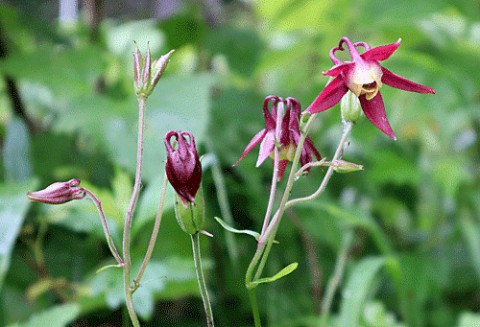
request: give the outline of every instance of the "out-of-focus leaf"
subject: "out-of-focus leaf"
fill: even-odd
[[[367,302],[369,293],[370,292],[375,281],[375,278],[385,263],[385,259],[380,257],[369,257],[361,260],[355,267],[349,277],[346,285],[342,293],[342,301],[340,311],[340,326],[344,326],[355,327],[360,326],[360,318],[364,307]]]
[[[23,184],[4,184],[0,185],[0,289],[1,289],[5,275],[9,268],[11,253],[17,237],[20,231],[25,215],[30,204],[26,197],[26,193],[35,189],[37,184],[35,181],[31,181]]]
[[[2,63],[0,67],[0,72],[7,74],[13,78],[23,80],[27,80],[48,86],[53,93],[58,96],[63,97],[81,94],[91,93],[92,87],[104,68],[104,64],[100,50],[93,46],[84,48],[72,49],[57,48],[44,46],[36,48],[35,51],[14,56],[7,57]]]
[[[365,305],[363,314],[363,318],[365,322],[365,327],[375,327],[379,326],[386,327],[405,327],[405,325],[398,323],[395,317],[392,313],[387,312],[384,306],[381,302],[370,302]]]
[[[258,64],[260,58],[260,54],[263,47],[263,43],[256,31],[253,29],[241,29],[229,27],[224,27],[213,33],[208,34],[206,42],[206,47],[213,54],[224,54],[232,70],[245,76],[250,76]]]
[[[29,133],[25,124],[20,118],[13,117],[7,125],[6,134],[3,150],[3,160],[5,171],[5,180],[8,182],[25,182],[30,178],[31,174],[30,146]]]
[[[128,55],[133,52],[134,46],[134,41],[138,44],[139,48],[143,54],[146,50],[147,46],[150,46],[152,52],[156,52],[164,45],[164,37],[161,31],[156,28],[156,20],[138,20],[136,21],[132,21],[119,25],[115,26],[112,24],[106,24],[104,25],[106,32],[106,42],[108,47],[111,52],[117,55]]]
[[[160,27],[166,35],[168,46],[169,48],[176,49],[188,44],[195,44],[203,40],[206,34],[206,27],[204,22],[193,16],[183,15],[178,15],[161,22]]]
[[[460,224],[461,230],[471,257],[472,263],[478,278],[480,279],[480,227],[466,214],[461,215]]]
[[[23,323],[16,323],[7,327],[65,327],[75,319],[77,318],[80,313],[80,306],[77,304],[63,304],[65,305],[60,305],[35,315],[28,321]]]
[[[334,4],[330,2],[319,1],[297,0],[275,1],[277,0],[269,0],[257,2],[257,12],[264,18],[268,19],[269,22],[274,24],[277,29],[285,31],[294,31],[298,29],[309,28],[317,28],[324,27],[323,25],[330,21],[330,17],[329,12],[331,8],[334,8]],[[335,3],[335,6],[341,6],[341,1]]]
[[[476,313],[467,312],[463,312],[460,316],[457,326],[458,327],[476,327],[480,326],[480,314]]]
[[[420,172],[413,161],[400,153],[394,152],[390,150],[383,150],[380,156],[376,154],[374,164],[370,167],[367,166],[366,171],[368,174],[370,180],[377,183],[384,183],[386,182],[400,184],[417,184],[420,178]]]
[[[466,165],[465,161],[461,158],[455,157],[449,157],[440,159],[436,162],[433,168],[433,175],[435,179],[449,196],[454,196],[458,190],[462,182],[470,179],[470,175],[466,169]]]

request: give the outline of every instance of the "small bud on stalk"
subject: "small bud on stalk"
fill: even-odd
[[[161,76],[166,68],[170,57],[174,50],[172,50],[158,59],[153,61],[152,64],[150,50],[149,48],[146,55],[144,59],[138,48],[133,52],[134,60],[134,83],[135,91],[137,95],[141,95],[147,97],[152,93]]]
[[[76,200],[83,199],[86,195],[85,189],[77,186],[80,184],[80,180],[75,178],[65,182],[57,182],[50,185],[46,188],[42,190],[34,192],[28,192],[27,195],[30,201],[40,202],[50,204],[60,204],[68,202],[72,200]]]

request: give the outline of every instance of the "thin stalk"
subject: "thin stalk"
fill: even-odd
[[[124,265],[123,269],[124,281],[125,298],[129,315],[134,326],[135,327],[139,327],[140,325],[139,321],[134,309],[132,296],[133,292],[131,286],[131,258],[130,254],[131,236],[131,231],[132,219],[136,203],[140,192],[142,160],[143,154],[143,141],[144,121],[145,105],[146,97],[142,96],[138,96],[139,109],[138,128],[137,151],[137,158],[135,179],[134,186],[129,206],[126,214],[123,238],[123,249]]]
[[[276,193],[276,189],[278,181],[279,167],[279,146],[281,146],[281,134],[282,130],[281,128],[284,112],[284,107],[283,102],[279,102],[276,111],[275,145],[274,150],[274,162],[272,178],[271,186],[267,208],[262,228],[261,235],[265,232],[270,220],[270,218]]]
[[[245,280],[246,286],[248,289],[256,287],[256,284],[252,283],[254,275],[254,270],[256,270],[255,276],[260,276],[266,261],[266,257],[262,258],[265,255],[264,252],[270,238],[274,239],[275,235],[275,231],[272,235],[273,228],[279,223],[279,218],[283,213],[284,208],[289,196],[294,182],[296,168],[300,159],[301,152],[308,130],[316,115],[312,114],[306,124],[296,149],[290,172],[282,199],[279,208],[273,217],[266,230],[260,237],[258,241],[257,249],[247,269]],[[256,268],[258,267],[260,261],[259,269]],[[268,248],[269,251],[271,245]]]
[[[141,279],[145,271],[152,254],[156,241],[163,214],[165,196],[166,192],[167,184],[166,172],[163,177],[162,189],[160,199],[159,208],[156,215],[154,225],[149,243],[147,249],[145,256],[136,278],[134,279],[132,292],[136,291],[140,285]]]
[[[342,280],[350,248],[353,241],[353,237],[354,233],[352,229],[350,229],[343,235],[341,247],[338,254],[333,276],[330,279],[328,283],[324,299],[321,308],[322,323],[321,326],[325,326],[329,316],[332,302],[335,293],[337,288]]]
[[[330,166],[327,171],[318,189],[312,194],[308,196],[291,200],[286,203],[286,208],[298,203],[308,201],[313,199],[317,197],[325,190],[332,175],[334,171],[334,167]],[[354,124],[350,122],[345,122],[342,136],[335,153],[331,161],[334,162],[342,157],[346,142]]]
[[[100,215],[103,229],[108,246],[112,254],[118,263],[119,266],[123,266],[124,262],[118,252],[113,241],[111,234],[109,230],[106,218],[102,207],[101,202],[92,192],[87,189],[84,189],[85,191],[89,196],[95,204]]]
[[[261,327],[261,322],[257,300],[255,292],[255,288],[252,288],[248,290],[249,296],[250,301],[253,315],[254,319],[254,323],[255,327]]]
[[[214,325],[213,314],[210,301],[203,271],[201,256],[200,244],[200,240],[199,233],[194,233],[196,234],[191,234],[192,247],[195,266],[198,284],[206,316],[207,324],[208,327],[213,327]]]

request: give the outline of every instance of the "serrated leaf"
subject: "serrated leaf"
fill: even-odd
[[[217,222],[226,230],[234,233],[241,234],[246,234],[252,236],[257,240],[260,238],[260,234],[257,232],[249,230],[239,230],[234,228],[230,226],[221,219],[217,217],[214,217]]]
[[[360,326],[360,319],[364,306],[368,301],[368,296],[377,275],[380,270],[385,264],[386,260],[382,257],[370,257],[362,260],[357,264],[350,275],[345,288],[344,288],[342,296],[343,297],[340,310],[339,325],[344,326],[355,327]]]
[[[270,283],[288,275],[298,268],[298,263],[296,262],[287,266],[280,271],[278,273],[271,277],[262,278],[257,280],[251,283],[257,285],[263,283]]]

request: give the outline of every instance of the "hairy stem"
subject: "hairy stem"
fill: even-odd
[[[147,249],[145,256],[136,278],[134,279],[134,283],[133,287],[132,292],[136,291],[140,285],[140,281],[145,271],[152,254],[156,241],[161,222],[163,213],[164,203],[167,186],[167,178],[165,173],[163,177],[162,190],[161,192],[159,208],[156,215],[153,229],[149,243]]]
[[[120,256],[113,241],[111,234],[109,230],[106,218],[100,201],[92,192],[87,189],[84,189],[85,191],[93,201],[95,204],[100,215],[103,229],[108,246],[112,254],[120,266],[124,266],[124,262]]]
[[[286,208],[298,203],[308,201],[314,199],[320,195],[326,188],[331,177],[334,171],[334,167],[330,166],[327,171],[318,189],[312,194],[308,196],[291,200],[286,203]],[[331,161],[334,162],[342,157],[346,142],[354,124],[350,122],[345,122],[344,128],[342,136],[335,153]]]
[[[131,238],[131,231],[132,219],[136,203],[139,195],[141,184],[141,174],[143,151],[143,142],[144,120],[145,107],[146,97],[142,96],[138,96],[139,109],[138,128],[137,151],[137,160],[134,187],[125,220],[123,239],[123,249],[124,265],[123,269],[124,281],[124,286],[125,296],[128,312],[134,327],[139,327],[140,325],[138,318],[134,310],[132,297],[133,293],[131,285],[131,258],[130,254]]]
[[[191,234],[192,247],[197,279],[201,296],[203,303],[205,314],[206,314],[207,326],[212,327],[214,326],[213,314],[209,297],[205,279],[202,266],[200,244],[200,238],[199,233]]]

